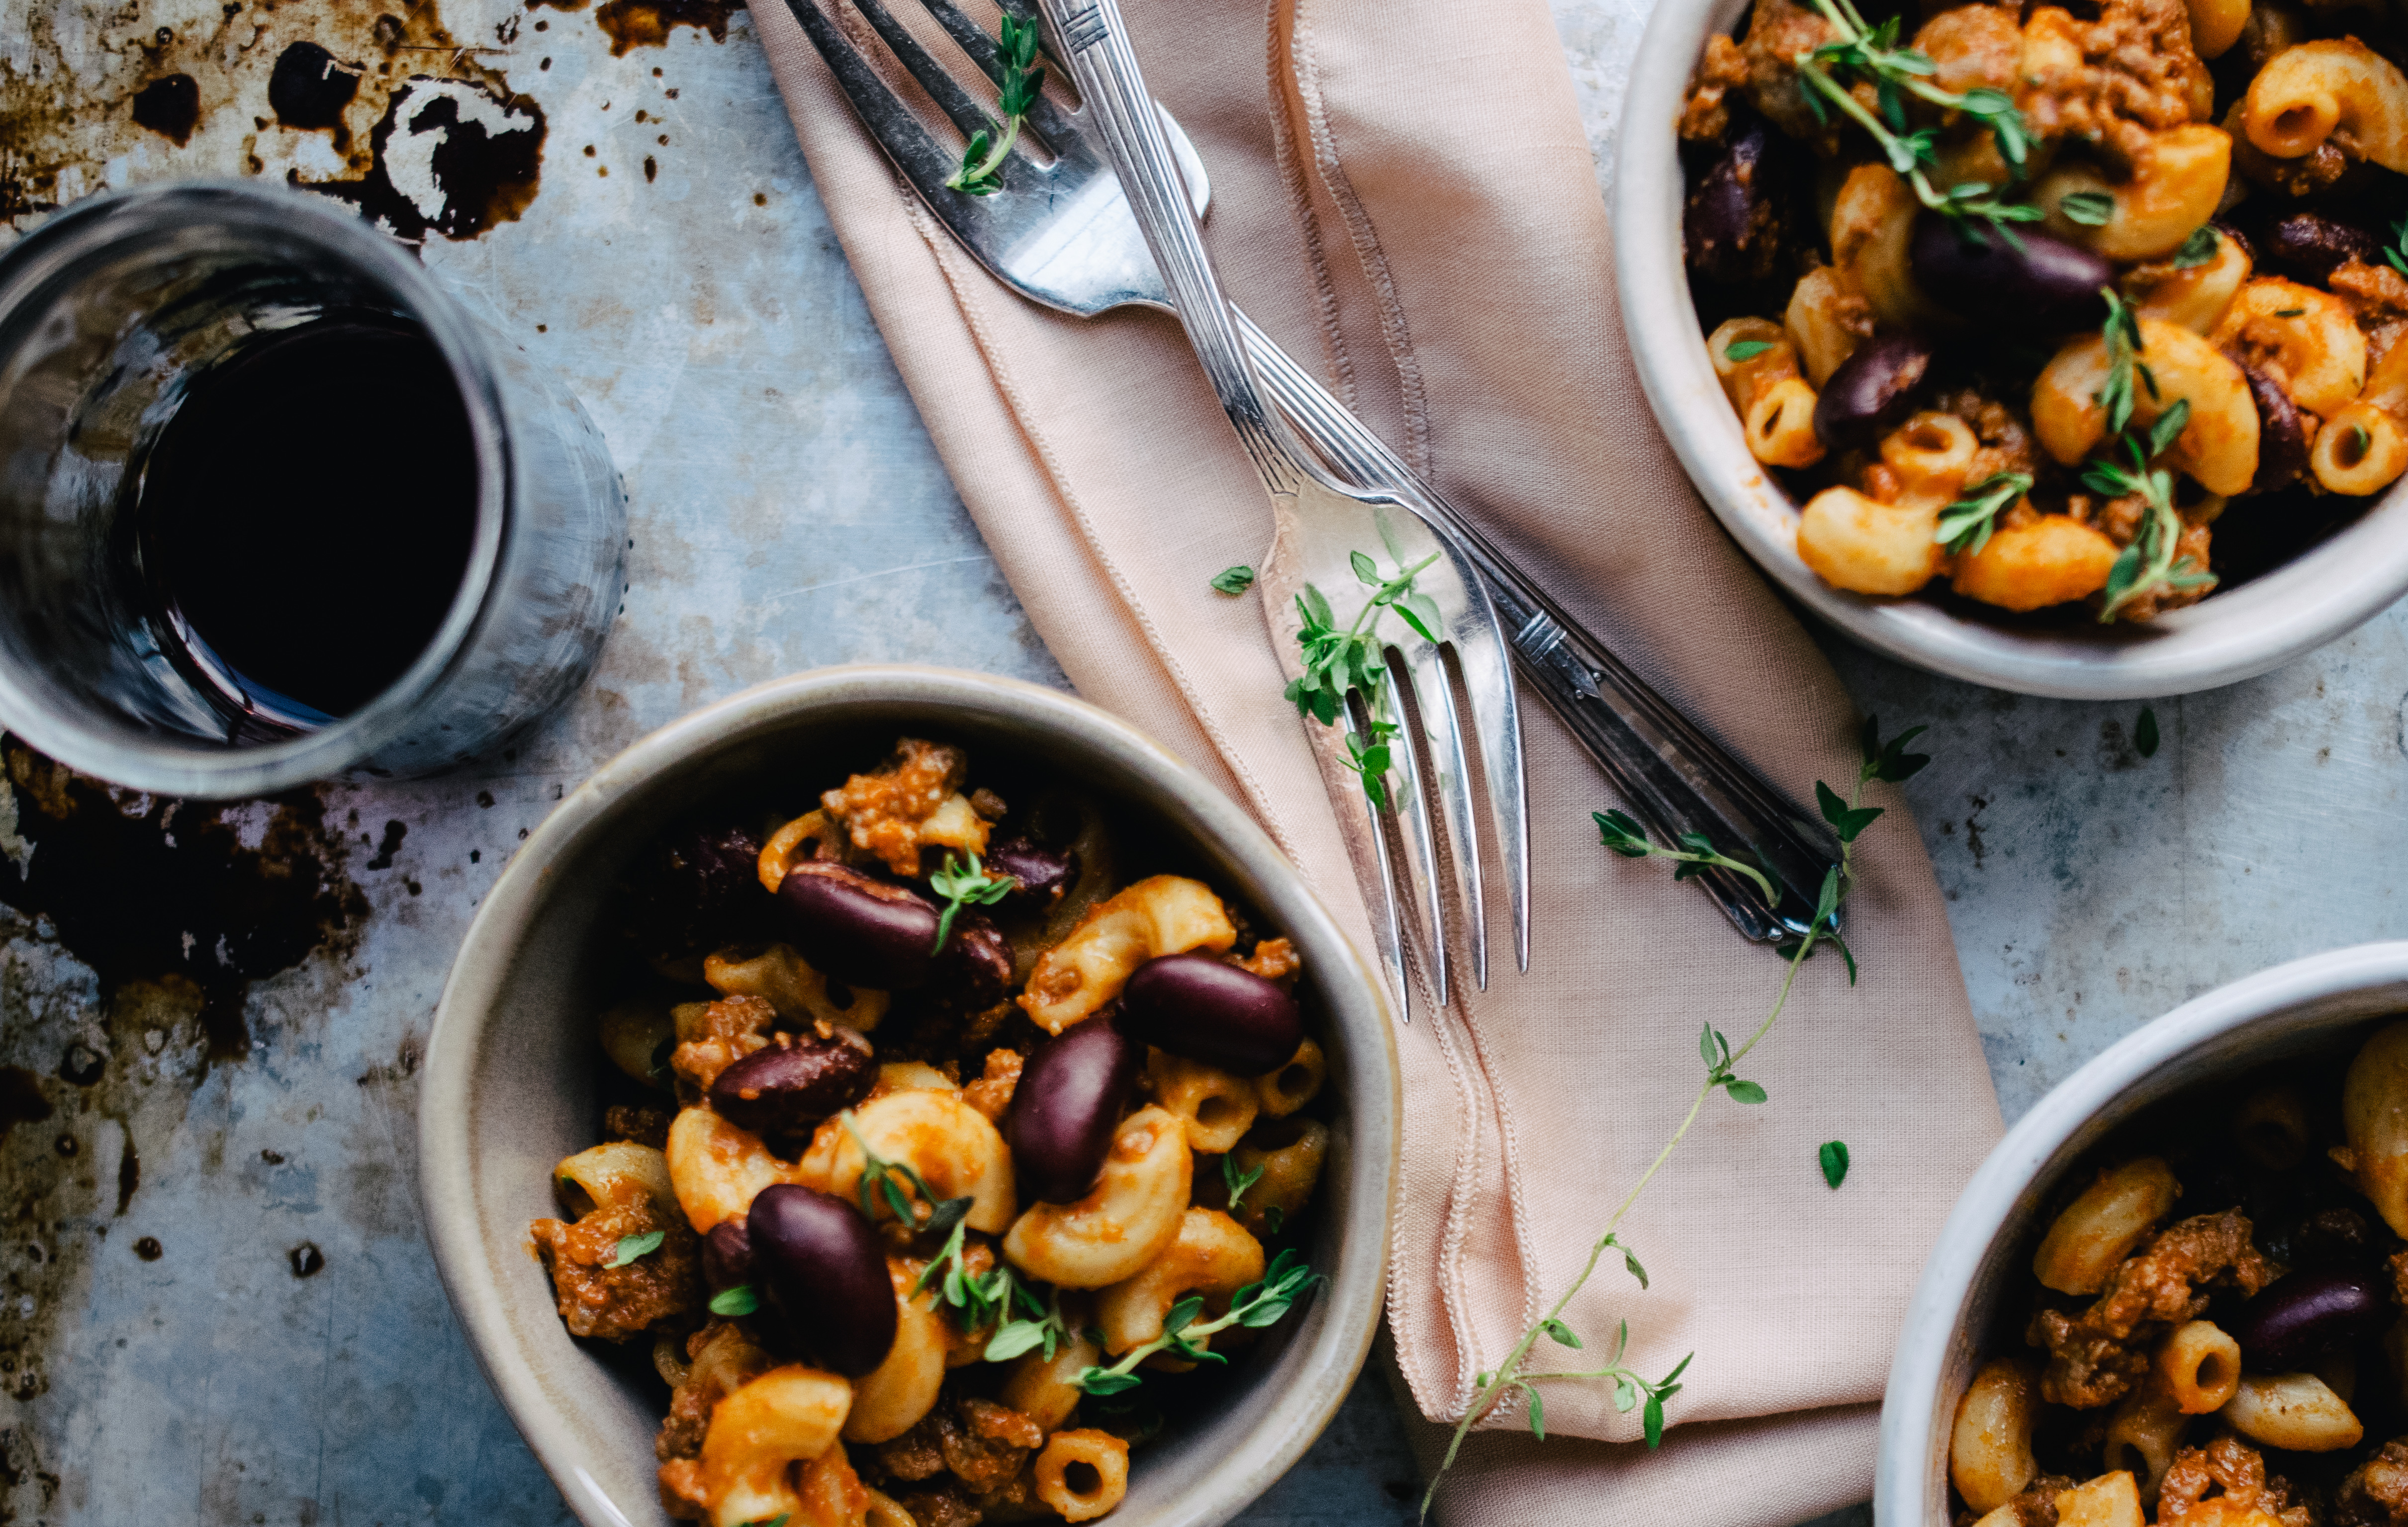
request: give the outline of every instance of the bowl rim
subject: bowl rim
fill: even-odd
[[[1369,1358],[1383,1307],[1401,1131],[1401,1069],[1385,988],[1318,896],[1254,820],[1189,764],[1117,716],[1060,691],[999,676],[916,664],[880,664],[824,667],[758,684],[680,718],[626,747],[562,800],[519,848],[480,905],[446,980],[425,1048],[418,1116],[419,1196],[431,1250],[452,1308],[490,1386],[567,1504],[587,1527],[636,1527],[581,1463],[582,1448],[510,1328],[481,1248],[468,1100],[484,1027],[503,1019],[495,1002],[520,933],[545,899],[558,862],[628,792],[716,750],[796,727],[831,706],[881,700],[937,706],[1028,721],[1127,769],[1197,821],[1198,835],[1231,852],[1259,877],[1285,879],[1291,937],[1302,921],[1322,947],[1344,950],[1348,964],[1329,984],[1356,1000],[1331,1003],[1330,1021],[1356,1047],[1362,1081],[1348,1096],[1357,1169],[1378,1191],[1348,1208],[1346,1256],[1318,1297],[1331,1311],[1299,1381],[1261,1407],[1247,1434],[1250,1447],[1179,1502],[1178,1527],[1212,1527],[1237,1514],[1295,1464],[1326,1427]]]
[[[2158,619],[2146,629],[2119,628],[2089,635],[2013,630],[1959,616],[1922,598],[1878,599],[1831,589],[1803,564],[1795,550],[1796,507],[1753,455],[1715,378],[1687,287],[1682,250],[1683,186],[1674,123],[1709,32],[1733,23],[1748,0],[1665,0],[1654,9],[1637,53],[1618,128],[1612,234],[1620,308],[1642,390],[1686,473],[1729,534],[1783,589],[1825,620],[1877,651],[1947,677],[2038,696],[2101,701],[2162,697],[2230,684],[2265,673],[2341,636],[2408,592],[2408,481],[2394,487],[2342,532],[2247,585]]]
[[[2110,1046],[2048,1092],[2009,1130],[1970,1179],[1942,1227],[1907,1306],[1885,1391],[1879,1430],[1873,1506],[1876,1527],[1922,1527],[1937,1420],[1935,1402],[1962,1312],[1993,1244],[2021,1196],[2057,1151],[2110,1105],[2146,1076],[2238,1029],[2307,1005],[2408,984],[2408,940],[2363,943],[2297,959],[2235,980],[2183,1004]]]

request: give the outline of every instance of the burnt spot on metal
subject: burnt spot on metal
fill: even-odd
[[[164,1249],[157,1237],[144,1236],[134,1242],[133,1249],[137,1258],[146,1262],[157,1262],[164,1254]]]
[[[0,900],[33,920],[46,920],[61,947],[97,975],[105,1006],[135,983],[188,987],[196,996],[208,1061],[240,1060],[251,1049],[243,1006],[251,981],[292,968],[316,950],[354,947],[366,901],[343,874],[344,849],[324,829],[322,804],[315,794],[298,791],[252,806],[266,807],[254,847],[225,806],[165,800],[119,789],[74,773],[12,739],[4,739],[5,779],[16,830],[0,860]]]
[[[366,66],[343,64],[319,43],[305,39],[291,43],[279,54],[268,82],[268,101],[281,125],[301,130],[336,129],[338,149],[348,142],[343,128],[344,110],[357,95]]]
[[[131,1128],[126,1128],[117,1175],[115,1214],[121,1217],[126,1212],[139,1186],[140,1169],[138,1150]]]
[[[406,823],[396,820],[388,821],[383,829],[382,839],[377,847],[375,855],[367,862],[366,868],[369,870],[380,870],[393,868],[394,856],[405,838],[408,831]]]
[[[0,1135],[4,1135],[17,1124],[39,1122],[52,1118],[55,1109],[43,1092],[38,1077],[25,1068],[10,1065],[0,1067]]]
[[[136,93],[130,107],[133,121],[170,139],[180,147],[189,142],[200,118],[200,95],[197,82],[191,75],[179,72],[157,78]]]
[[[708,32],[714,42],[724,43],[730,15],[745,7],[743,0],[605,0],[595,12],[596,22],[610,38],[613,56],[620,56],[638,46],[666,46],[671,29],[682,25]]]
[[[346,201],[404,240],[421,243],[432,233],[455,241],[473,238],[502,222],[516,221],[537,196],[546,126],[543,111],[530,97],[501,93],[480,81],[418,77],[395,93],[369,136],[371,167],[358,179],[293,182]]]
[[[291,1249],[288,1254],[288,1261],[294,1276],[299,1279],[313,1277],[325,1267],[325,1259],[320,1248],[313,1242],[304,1241]]]
[[[500,71],[516,30],[455,37],[441,21],[439,0],[305,0],[216,6],[179,32],[143,23],[144,7],[104,0],[61,0],[28,10],[21,42],[0,64],[0,220],[10,223],[75,201],[127,176],[137,181],[165,173],[261,176],[337,194],[404,239],[473,237],[521,214],[535,193],[543,115]],[[162,159],[161,136],[183,147],[170,164]]]
[[[90,1087],[101,1079],[107,1064],[107,1057],[95,1048],[79,1041],[66,1047],[58,1073],[62,1079],[79,1087]]]

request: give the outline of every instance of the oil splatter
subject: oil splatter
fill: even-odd
[[[325,1260],[320,1248],[313,1242],[305,1241],[292,1248],[288,1254],[288,1261],[294,1276],[299,1278],[306,1278],[316,1275],[325,1267]]]
[[[345,142],[342,133],[343,112],[358,93],[365,67],[341,64],[325,48],[307,39],[293,42],[279,55],[268,83],[268,100],[280,124],[301,130],[336,129],[338,148]]]
[[[500,95],[480,82],[419,77],[394,95],[370,136],[372,168],[359,179],[296,183],[351,203],[405,241],[421,242],[432,232],[456,241],[473,238],[499,223],[517,220],[537,195],[546,126],[543,112],[530,97]]]
[[[383,870],[393,868],[395,855],[407,835],[407,824],[396,820],[387,821],[375,855],[366,863],[366,870]]]
[[[0,1135],[4,1135],[16,1124],[40,1122],[52,1117],[54,1109],[41,1089],[38,1078],[31,1072],[20,1066],[0,1066]]]
[[[107,1058],[95,1049],[78,1041],[68,1046],[62,1059],[59,1075],[62,1079],[79,1087],[90,1087],[100,1079],[105,1070]]]
[[[133,1248],[135,1254],[144,1262],[156,1262],[164,1255],[164,1249],[157,1237],[144,1236],[136,1241]]]
[[[199,86],[191,75],[179,72],[153,80],[136,94],[131,105],[132,121],[172,140],[180,147],[188,143],[200,119]]]
[[[132,1133],[129,1127],[125,1133],[117,1176],[116,1197],[116,1214],[121,1217],[125,1213],[139,1187],[140,1176],[139,1154]]]
[[[708,32],[714,42],[724,43],[731,13],[745,8],[743,0],[605,0],[596,12],[596,22],[612,40],[612,55],[621,56],[637,46],[666,46],[671,29],[682,25]]]
[[[240,1060],[251,1048],[243,1004],[251,982],[291,968],[321,948],[349,948],[355,940],[366,902],[342,874],[343,849],[324,833],[322,803],[308,792],[273,798],[254,848],[222,807],[157,799],[81,777],[8,738],[1,791],[12,788],[21,835],[31,849],[23,860],[0,856],[0,899],[32,919],[47,919],[61,945],[99,977],[104,1005],[136,982],[187,987],[195,994],[209,1061]]]

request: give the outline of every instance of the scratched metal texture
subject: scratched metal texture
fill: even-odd
[[[416,1061],[452,951],[515,841],[598,762],[658,723],[751,682],[813,664],[876,659],[930,660],[1060,683],[939,467],[837,249],[742,11],[719,41],[690,26],[614,57],[594,12],[445,0],[448,32],[540,105],[548,124],[538,192],[515,221],[424,250],[437,278],[578,389],[624,469],[632,505],[630,590],[595,681],[566,712],[494,767],[429,783],[322,790],[335,856],[367,908],[348,940],[251,988],[248,1056],[209,1063],[189,1006],[102,1012],[99,985],[44,921],[0,910],[0,1063],[36,1074],[55,1117],[17,1127],[73,1140],[77,1155],[37,1201],[15,1192],[0,1258],[0,1523],[566,1523],[569,1516],[487,1391],[452,1320],[419,1234],[410,1166]],[[2172,1004],[2279,959],[2404,930],[2393,870],[2408,849],[2408,625],[2396,610],[2292,668],[2231,690],[2157,705],[2163,747],[2145,760],[2130,745],[2138,708],[2021,700],[1937,679],[1832,644],[1854,693],[1887,720],[1930,721],[1937,763],[1909,788],[1945,890],[1975,1009],[2010,1117],[2091,1054]],[[79,133],[64,193],[179,175],[340,171],[324,144],[261,126],[255,67],[226,100],[206,76],[201,127],[184,146],[126,126],[126,101],[157,30],[216,24],[216,0],[62,0],[46,64],[22,6],[1,7],[0,79],[59,67],[107,106]],[[1383,1386],[1368,1379],[1307,1461],[1243,1519],[1249,1525],[1408,1523],[1412,1469]],[[1555,0],[1603,182],[1645,0]],[[58,1076],[74,1043],[107,1047],[111,1077],[86,1093]],[[288,33],[314,0],[256,7]],[[125,1147],[138,1149],[139,1183],[118,1209]],[[266,814],[234,814],[255,848]],[[0,852],[17,805],[0,792]]]

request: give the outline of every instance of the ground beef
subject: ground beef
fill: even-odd
[[[2039,455],[2024,418],[2011,406],[1971,387],[1940,393],[1932,404],[1936,409],[1956,415],[1970,426],[1983,450],[1968,472],[1967,482],[1978,482],[1998,472],[2034,473]]]
[[[1711,37],[1676,128],[1682,140],[1692,142],[1721,142],[1729,125],[1728,90],[1746,87],[1750,78],[1749,63],[1737,44],[1727,35],[1716,34]]]
[[[2206,1288],[2232,1288],[2251,1297],[2280,1273],[2252,1244],[2250,1220],[2229,1210],[2186,1219],[2159,1233],[2144,1249],[2117,1266],[2096,1303],[2078,1316],[2043,1309],[2032,1320],[2027,1339],[2051,1355],[2041,1387],[2047,1401],[2081,1409],[2098,1408],[2121,1397],[2146,1367],[2156,1337],[2172,1324],[2199,1318],[2207,1308]]]
[[[1836,141],[1836,130],[1818,120],[1805,99],[1806,89],[1792,62],[1796,56],[1833,39],[1831,25],[1818,12],[1789,0],[1756,0],[1740,50],[1747,67],[1747,93],[1758,111],[1783,132],[1799,139]]]
[[[896,1501],[910,1517],[916,1527],[978,1527],[984,1520],[984,1513],[956,1483],[947,1482],[935,1487],[896,1494]]]
[[[877,856],[897,876],[912,877],[920,873],[920,828],[967,780],[968,756],[962,749],[903,737],[893,759],[877,773],[851,776],[844,786],[824,792],[821,804],[831,819],[842,824],[853,849]]]
[[[553,1281],[561,1317],[572,1335],[625,1342],[664,1318],[692,1313],[700,1305],[699,1242],[679,1213],[659,1205],[637,1184],[622,1184],[614,1202],[597,1206],[572,1224],[551,1219],[535,1221],[529,1230]],[[622,1266],[611,1266],[623,1239],[655,1233],[664,1236],[657,1249]]]
[[[2232,142],[2231,160],[2233,173],[2253,185],[2291,197],[2302,197],[2331,188],[2352,167],[2352,160],[2335,144],[2328,139],[2301,157],[2285,158],[2268,154],[2252,144],[2240,121],[2241,104],[2236,102],[2222,124]]]
[[[998,1049],[989,1052],[985,1059],[982,1077],[963,1088],[963,1101],[993,1121],[999,1122],[1010,1103],[1025,1063],[1022,1054],[1008,1049]]]
[[[2408,1438],[2386,1442],[2377,1453],[2348,1474],[2334,1492],[2330,1527],[2408,1527]]]
[[[939,1426],[939,1441],[947,1468],[974,1493],[989,1493],[1006,1486],[1021,1470],[1034,1448],[1042,1444],[1042,1433],[1027,1416],[984,1400],[971,1399],[960,1402],[958,1421],[950,1417]]]
[[[1282,982],[1289,981],[1300,971],[1301,960],[1291,940],[1283,937],[1259,941],[1247,958],[1230,961],[1237,966],[1268,980]]]
[[[725,1395],[772,1366],[772,1360],[740,1323],[715,1317],[686,1339],[685,1349],[691,1363],[683,1380],[675,1386],[655,1445],[655,1457],[664,1463],[698,1457],[711,1411]]]
[[[873,1454],[878,1468],[890,1477],[910,1482],[924,1481],[942,1472],[946,1464],[939,1432],[940,1406],[902,1434],[876,1448]]]
[[[1912,46],[1934,62],[1933,83],[1951,93],[1965,93],[1980,87],[2013,93],[2024,45],[2015,9],[1983,4],[1956,6],[1931,18],[1916,33]]]
[[[2217,1523],[2231,1520],[2226,1513],[2255,1510],[2272,1518],[2286,1527],[2310,1527],[2314,1516],[2309,1506],[2294,1500],[2289,1484],[2279,1477],[2268,1477],[2261,1454],[2229,1434],[2202,1448],[2185,1449],[2175,1454],[2161,1485],[2157,1520],[2161,1527],[2175,1527],[2206,1502],[2229,1502],[2214,1506]]]
[[[2000,1521],[1993,1521],[1989,1516],[1967,1510],[1959,1513],[1956,1527],[1971,1527],[1975,1521],[1990,1522],[1992,1527],[2058,1527],[2057,1495],[2074,1487],[2075,1481],[2065,1476],[2043,1475],[2032,1481],[2026,1489],[1998,1508],[2010,1514]]]
[[[2353,259],[2335,268],[2327,278],[2328,288],[2349,306],[2360,329],[2368,337],[2368,363],[2371,371],[2408,331],[2408,278],[2386,263],[2375,265]]]
[[[611,1105],[605,1109],[603,1137],[605,1142],[629,1142],[659,1149],[665,1149],[673,1116],[668,1110],[645,1106]]]
[[[2096,21],[2086,21],[2055,6],[2038,9],[2025,27],[2017,103],[2033,132],[2042,138],[2071,138],[2090,142],[2115,171],[2128,170],[2154,133],[2190,121],[2193,81],[2205,73],[2191,45],[2186,0],[2102,0]]]
[[[698,1020],[690,1029],[681,1021],[681,1041],[671,1053],[670,1065],[675,1074],[705,1092],[722,1070],[744,1056],[764,1048],[777,1018],[776,1009],[767,998],[749,994],[724,998],[705,1005]]]

